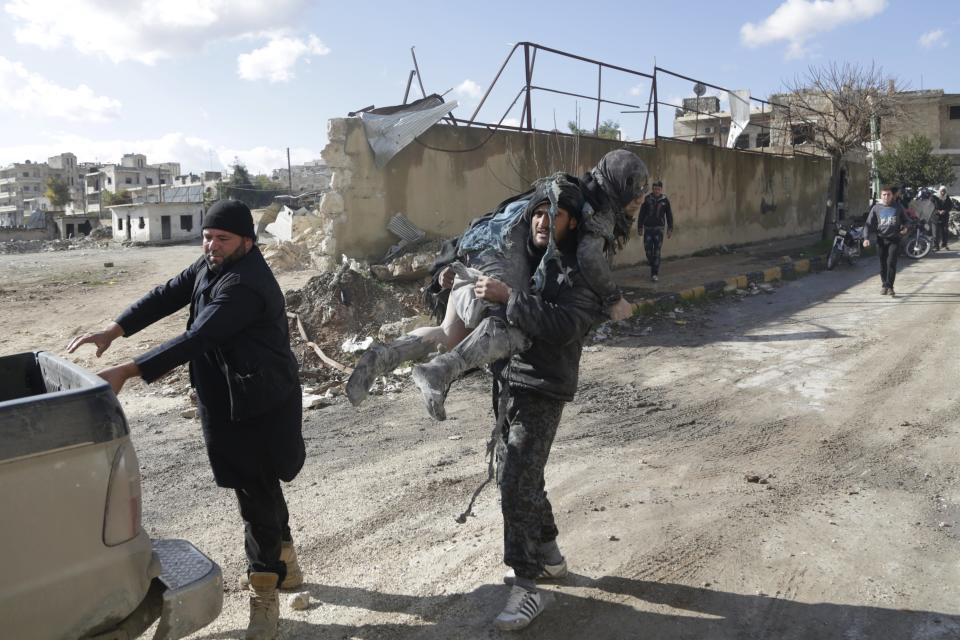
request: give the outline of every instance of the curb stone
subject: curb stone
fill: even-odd
[[[701,285],[663,294],[655,298],[645,298],[633,303],[633,315],[648,315],[659,309],[664,310],[672,309],[675,304],[682,301],[691,301],[706,297],[719,297],[733,289],[745,289],[751,284],[756,284],[787,280],[794,280],[804,275],[825,270],[825,259],[819,255],[814,257],[787,261],[783,261],[780,265],[759,271],[754,271],[729,277],[724,279],[707,282]]]

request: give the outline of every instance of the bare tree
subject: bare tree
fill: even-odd
[[[822,67],[810,67],[805,75],[797,77],[791,82],[785,82],[785,92],[775,98],[776,117],[780,122],[783,134],[790,137],[790,144],[807,143],[830,157],[832,166],[823,225],[823,237],[827,238],[832,231],[835,222],[836,198],[843,157],[850,152],[864,149],[871,138],[871,120],[875,118],[902,117],[903,113],[897,97],[898,89],[896,80],[883,74],[882,68],[873,65],[866,67],[848,63],[840,64],[832,63]]]

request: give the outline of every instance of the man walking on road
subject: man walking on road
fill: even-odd
[[[116,338],[130,336],[188,305],[190,310],[187,331],[126,363],[98,372],[118,394],[128,378],[139,376],[149,384],[185,362],[189,362],[191,386],[196,390],[202,430],[215,481],[219,486],[235,490],[244,524],[250,598],[250,623],[245,637],[249,640],[271,640],[277,636],[279,613],[277,588],[292,588],[303,582],[290,532],[288,511],[279,480],[292,481],[302,467],[306,456],[301,428],[301,393],[296,359],[290,349],[285,304],[279,285],[256,245],[252,214],[244,203],[223,199],[211,207],[202,221],[203,256],[178,275],[134,303],[102,331],[75,338],[67,348],[71,353],[84,343],[95,344],[99,358]]]
[[[952,199],[947,194],[946,186],[941,186],[937,194],[932,197],[934,208],[934,221],[936,228],[935,241],[934,248],[949,250],[948,242],[949,232],[949,221],[950,213],[955,207]]]
[[[897,187],[886,185],[881,190],[881,202],[874,205],[869,212],[864,225],[865,233],[875,232],[880,263],[880,272],[882,284],[881,294],[895,296],[894,285],[901,238],[907,231],[907,217],[902,205],[896,199]],[[866,248],[870,246],[870,240],[865,238],[862,245]]]
[[[638,214],[638,231],[643,237],[644,247],[651,274],[651,281],[657,282],[661,259],[660,256],[665,232],[668,239],[672,237],[674,223],[671,206],[669,200],[662,192],[662,181],[653,182],[651,193],[646,196]]]
[[[496,451],[498,481],[504,525],[504,561],[511,569],[503,580],[512,586],[506,605],[493,624],[500,630],[518,630],[527,626],[545,607],[535,580],[563,578],[568,568],[556,542],[558,531],[545,489],[544,470],[565,403],[573,398],[577,385],[583,341],[593,322],[602,317],[603,302],[584,280],[576,260],[579,213],[557,208],[554,224],[554,239],[560,252],[556,259],[548,261],[544,289],[538,294],[517,290],[494,278],[480,277],[475,284],[476,297],[506,306],[505,318],[487,316],[461,345],[469,350],[470,343],[493,340],[510,326],[518,328],[532,340],[532,347],[495,367],[494,400],[499,438]],[[550,237],[549,205],[545,204],[531,211],[527,256],[532,269],[536,267],[547,249]]]

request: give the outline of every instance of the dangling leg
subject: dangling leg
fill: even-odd
[[[529,348],[530,340],[520,329],[508,326],[501,317],[489,317],[481,321],[474,331],[451,351],[440,355],[429,362],[413,368],[412,377],[422,394],[428,413],[437,420],[446,420],[444,404],[451,382],[468,370],[503,359]]]

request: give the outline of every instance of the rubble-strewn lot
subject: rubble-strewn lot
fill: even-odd
[[[877,295],[873,261],[778,287],[691,306],[683,305],[599,330],[584,355],[580,392],[565,412],[546,479],[573,576],[549,590],[548,609],[523,638],[858,639],[960,638],[957,548],[960,494],[956,463],[960,402],[954,376],[960,351],[956,258],[940,254],[909,266],[897,280],[897,300]],[[395,375],[387,395],[373,395],[359,411],[336,394],[303,415],[308,461],[300,476],[286,490],[311,602],[299,611],[282,602],[283,638],[494,638],[489,622],[503,604],[500,515],[495,488],[487,487],[464,525],[454,520],[486,475],[484,452],[492,421],[488,376],[478,373],[453,387],[444,424],[428,420],[406,378]],[[131,384],[121,393],[143,469],[144,523],[152,535],[189,538],[223,566],[227,591],[223,615],[195,638],[239,638],[246,624],[246,601],[235,582],[243,567],[242,530],[232,494],[214,487],[196,421],[181,415],[190,408],[184,373],[179,370],[155,385]],[[109,321],[130,301],[197,257],[198,247],[88,249],[0,256],[0,352],[47,349],[61,353],[70,335]],[[375,323],[417,313],[414,286],[394,287],[352,273],[331,288],[331,277],[307,270],[280,273],[290,303],[325,354],[348,365],[356,355],[339,351],[347,337],[373,335]],[[87,349],[74,357],[90,369],[119,361],[182,330],[185,314],[180,312],[136,336],[120,341],[98,362]],[[304,361],[306,386],[319,388],[342,377],[320,363],[296,336],[293,348]]]

